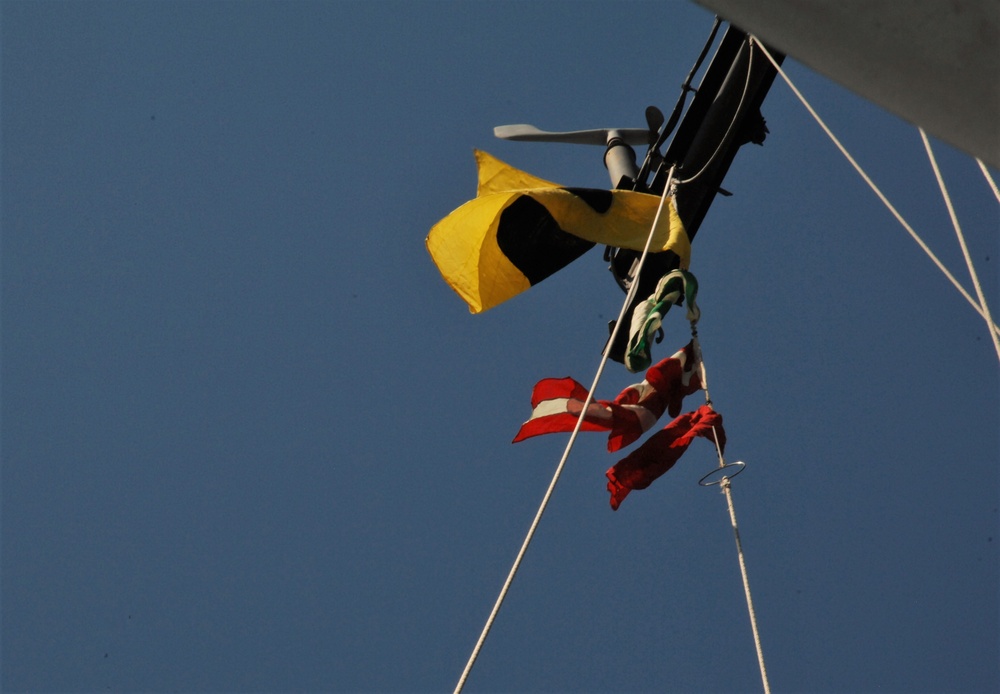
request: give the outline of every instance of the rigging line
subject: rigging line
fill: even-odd
[[[683,184],[689,183],[695,180],[703,174],[715,160],[721,151],[728,139],[734,126],[739,119],[749,88],[752,73],[754,52],[753,49],[753,39],[748,44],[749,52],[747,70],[744,87],[737,108],[735,109],[733,117],[724,135],[720,140],[717,147],[711,156],[705,163],[699,171],[689,178],[677,182]]]
[[[653,144],[648,150],[638,175],[635,180],[637,185],[644,185],[653,161],[654,153],[658,154],[660,148],[665,142],[676,126],[684,106],[689,91],[698,92],[690,84],[705,58],[715,39],[722,20],[716,16],[709,36],[702,50],[681,87],[681,93],[666,124]],[[662,169],[658,167],[656,174]],[[660,164],[662,167],[662,156]]]
[[[1000,191],[995,180],[992,177],[983,161],[976,157],[976,161],[980,168],[984,176],[987,180],[999,204],[1000,202]]]
[[[730,487],[731,481],[729,477],[724,477],[721,484],[727,499],[727,503],[735,540],[748,610],[750,617],[753,634],[763,686],[765,694],[770,694],[770,687],[766,671],[756,618],[751,595],[747,571]]]
[[[581,409],[579,416],[549,485],[497,599],[463,672],[454,690],[454,694],[460,694],[473,667],[524,557],[558,481],[584,421],[585,415],[593,400],[593,396],[607,362],[610,349],[624,320],[626,312],[638,288],[638,282],[634,282],[630,288],[601,359],[591,387]],[[638,277],[649,251],[651,243],[657,229],[663,207],[671,190],[675,167],[671,167],[647,241],[636,270],[636,277]]]
[[[764,693],[771,694],[770,686],[767,674],[759,631],[749,583],[749,579],[735,512],[735,508],[730,487],[730,480],[729,476],[724,476],[720,484],[726,496],[728,509],[733,530],[746,600]],[[692,340],[696,357],[699,362],[699,368],[702,385],[708,406],[713,406],[707,386],[707,375],[700,343],[698,339],[696,326],[692,322]],[[719,441],[717,432],[713,424],[712,431],[720,468],[725,468],[726,464]]]
[[[833,133],[770,54],[765,45],[753,36],[752,41],[757,44],[776,69],[783,79],[831,140],[897,220],[917,243],[921,248],[968,302],[982,317],[986,319],[981,307],[961,285],[901,215]],[[1000,327],[992,323],[993,331],[1000,334]]]
[[[969,271],[974,288],[978,297],[988,327],[993,325],[992,317],[968,248],[951,199],[942,176],[926,133],[922,128],[918,129],[950,217]],[[999,360],[1000,358],[1000,338],[994,331],[990,330],[991,337]]]

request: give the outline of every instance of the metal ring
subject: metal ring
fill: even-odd
[[[700,479],[698,483],[701,486],[712,486],[720,484],[726,479],[730,479],[741,473],[745,468],[745,463],[741,461],[734,461],[714,469]],[[718,479],[709,480],[717,475],[721,475]],[[732,468],[738,468],[735,470],[729,470]]]

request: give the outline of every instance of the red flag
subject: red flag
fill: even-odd
[[[623,390],[613,401],[595,400],[590,405],[581,431],[609,431],[608,451],[616,451],[634,442],[650,429],[666,410],[675,417],[680,411],[683,398],[702,388],[699,371],[692,344],[690,343],[674,355],[649,368],[642,383],[632,385]],[[570,378],[559,379],[544,379],[535,386],[532,396],[533,411],[530,419],[524,423],[514,439],[515,443],[530,437],[542,434],[573,431],[588,390]]]
[[[722,416],[706,404],[695,411],[684,414],[675,419],[663,429],[652,436],[641,446],[608,470],[606,475],[609,480],[607,487],[612,496],[610,502],[613,510],[617,510],[620,504],[632,489],[644,489],[673,466],[685,451],[695,437],[701,436],[716,442],[716,434],[720,449],[724,451],[726,438],[722,423]]]

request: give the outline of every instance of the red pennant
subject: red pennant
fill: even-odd
[[[631,490],[647,488],[652,482],[671,468],[683,454],[695,437],[700,436],[718,442],[720,449],[724,451],[726,438],[722,423],[722,416],[706,404],[695,411],[681,415],[651,437],[641,446],[608,470],[606,474],[609,481],[607,488],[611,495],[611,509],[616,510]]]

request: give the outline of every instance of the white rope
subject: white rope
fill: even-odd
[[[930,142],[923,128],[918,128],[920,134],[955,231],[972,280],[973,285],[979,300],[983,316],[986,321],[999,361],[1000,359],[1000,337],[993,331],[989,329],[993,322],[986,299],[984,294],[952,202],[934,155]]]
[[[999,204],[1000,202],[1000,191],[996,182],[991,175],[983,161],[977,158],[976,160],[984,176],[987,180]]]
[[[721,484],[727,499],[728,508],[735,539],[747,605],[750,618],[764,692],[770,694],[770,687],[766,671],[756,617],[751,595],[747,571],[730,487],[731,481],[729,477],[724,477]]]
[[[689,183],[695,180],[705,172],[718,155],[727,141],[734,126],[739,119],[739,115],[742,110],[749,87],[753,65],[753,43],[751,42],[748,48],[749,49],[747,72],[744,87],[739,102],[729,125],[724,135],[720,140],[715,150],[711,156],[697,173],[686,179],[677,182],[683,184]]]
[[[840,151],[914,240],[975,310],[985,319],[989,320],[980,306],[959,283],[889,201],[877,186],[836,137],[777,63],[764,45],[755,37],[751,38],[761,49],[793,92]],[[1000,328],[990,320],[994,332],[1000,335]]]
[[[731,480],[728,476],[724,476],[720,484],[726,496],[728,509],[733,530],[746,600],[759,667],[764,693],[769,694],[771,692],[764,659],[761,640],[751,593],[747,569],[737,522],[730,484]],[[695,354],[699,362],[699,367],[702,384],[706,399],[706,403],[711,406],[712,402],[707,385],[707,374],[695,324],[692,322],[692,341]],[[712,429],[720,469],[724,469],[726,465],[716,429],[713,424]]]
[[[600,362],[592,384],[571,435],[546,492],[503,586],[463,672],[454,690],[454,694],[460,694],[473,667],[517,572],[558,481],[583,423],[585,415],[590,405],[608,359],[608,354],[624,321],[626,311],[638,288],[638,281],[633,281]],[[671,167],[646,244],[635,271],[635,278],[639,277],[657,228],[663,207],[672,187],[674,167]]]

